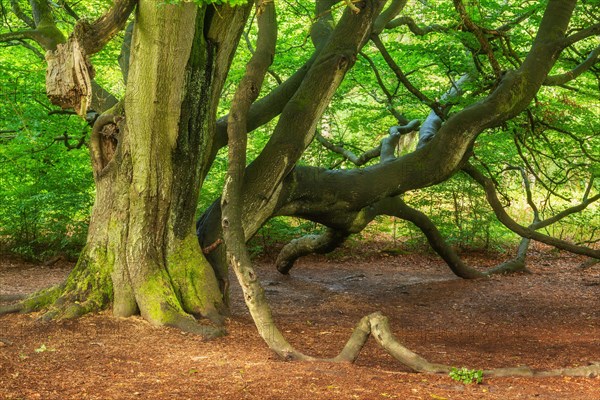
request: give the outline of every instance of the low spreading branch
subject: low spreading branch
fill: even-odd
[[[297,259],[306,255],[315,253],[320,254],[326,254],[338,248],[346,239],[351,234],[346,231],[329,228],[324,233],[313,235],[307,235],[293,240],[284,247],[279,253],[275,263],[278,271],[283,274],[288,274]]]
[[[560,249],[568,251],[577,254],[585,255],[593,258],[600,259],[600,250],[596,250],[586,247],[574,244],[534,231],[548,225],[550,221],[556,221],[565,217],[568,215],[583,209],[592,202],[600,199],[600,194],[592,197],[586,200],[579,205],[567,209],[553,217],[533,224],[529,227],[524,227],[511,218],[504,209],[496,193],[495,186],[491,180],[486,177],[473,166],[469,164],[462,169],[475,181],[481,185],[485,192],[487,200],[499,221],[509,229],[524,238],[533,239]]]

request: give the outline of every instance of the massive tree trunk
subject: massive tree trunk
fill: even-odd
[[[64,285],[24,302],[26,309],[38,308],[51,304],[47,317],[67,318],[105,307],[112,301],[115,316],[128,316],[139,313],[153,324],[173,326],[209,336],[220,334],[222,329],[196,323],[196,318],[207,317],[217,325],[221,325],[224,308],[222,295],[212,268],[203,255],[195,235],[194,214],[201,185],[207,171],[215,127],[217,103],[231,59],[248,14],[249,7],[223,8],[217,15],[212,7],[199,8],[190,2],[177,6],[158,5],[153,0],[139,1],[131,48],[131,59],[124,102],[100,117],[94,127],[90,146],[97,193],[86,245],[75,268]]]

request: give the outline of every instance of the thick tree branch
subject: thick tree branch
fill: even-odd
[[[338,248],[346,239],[350,234],[349,232],[328,228],[324,233],[312,235],[307,235],[293,240],[281,249],[277,257],[275,264],[278,271],[283,274],[288,274],[297,259],[304,256],[315,253],[320,254],[326,254]]]
[[[243,35],[245,41],[248,49],[251,54],[254,54],[255,50],[254,49],[248,33],[249,32],[244,32]],[[269,68],[268,73],[277,82],[280,86],[283,82],[282,78],[276,72],[272,70],[274,69]]]
[[[264,291],[257,279],[245,244],[246,240],[242,223],[243,201],[242,193],[246,158],[247,134],[247,115],[251,105],[258,96],[263,81],[274,55],[277,30],[274,3],[267,0],[258,0],[256,4],[257,12],[258,33],[257,48],[247,65],[246,72],[235,93],[228,121],[228,156],[229,162],[226,181],[221,200],[221,220],[224,241],[227,247],[227,258],[236,275],[244,293],[244,299],[260,335],[271,349],[282,358],[303,359],[302,355],[289,344],[273,323],[272,313],[266,301]]]
[[[247,120],[248,123],[247,132],[250,132],[267,123],[281,113],[289,100],[296,92],[319,53],[318,49],[307,62],[294,73],[294,74],[264,97],[253,103],[250,109]],[[214,155],[221,148],[227,144],[227,123],[229,115],[227,114],[217,120],[213,152]]]
[[[390,21],[398,15],[403,10],[407,3],[407,0],[393,0],[391,4],[383,11],[375,21],[373,25],[373,34],[379,35],[384,29],[388,28]]]
[[[91,55],[98,52],[119,32],[123,29],[138,0],[115,0],[112,7],[102,16],[92,23],[82,20],[75,26],[74,34],[81,43],[87,55]]]
[[[56,25],[53,15],[47,0],[30,0],[35,27],[36,37],[31,37],[46,50],[52,51],[56,49],[59,44],[66,42],[66,38]]]
[[[467,279],[479,278],[486,275],[466,265],[451,247],[447,243],[433,222],[422,212],[407,205],[400,196],[396,197],[384,200],[378,203],[376,207],[381,214],[397,217],[411,222],[421,230],[434,250],[446,263],[455,275]]]

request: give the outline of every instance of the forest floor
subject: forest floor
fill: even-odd
[[[327,358],[337,354],[361,317],[377,310],[386,314],[399,341],[433,362],[480,369],[525,365],[538,369],[569,367],[600,361],[600,265],[577,268],[585,259],[539,249],[532,252],[529,262],[530,273],[467,282],[453,276],[437,256],[425,254],[388,255],[376,249],[345,248],[327,257],[306,257],[286,276],[279,275],[268,258],[257,259],[257,268],[279,325],[293,344],[306,353]],[[600,400],[600,378],[485,378],[482,384],[462,385],[446,376],[411,373],[370,340],[355,364],[284,362],[273,355],[259,338],[243,302],[239,286],[232,284],[232,316],[228,324],[229,336],[208,342],[173,329],[153,327],[140,318],[116,319],[106,312],[68,321],[42,323],[36,320],[37,315],[7,315],[0,317],[0,399],[84,400],[93,399],[436,399],[539,399]],[[4,258],[0,264],[0,295],[27,293],[61,281],[73,265],[65,262],[47,268]],[[499,255],[472,253],[463,255],[472,266],[489,267],[503,260]]]

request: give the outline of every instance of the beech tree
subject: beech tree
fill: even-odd
[[[597,201],[597,130],[588,138],[569,131],[586,161],[577,164],[578,178],[588,177],[581,201],[547,216],[538,211],[529,187],[531,165],[510,167],[522,173],[527,199],[534,213],[531,224],[525,227],[509,216],[498,196],[494,179],[476,156],[479,137],[493,129],[509,129],[509,123],[524,124],[533,132],[561,129],[534,115],[530,105],[545,86],[581,95],[573,85],[579,77],[598,79],[600,17],[591,1],[553,0],[532,4],[507,1],[421,3],[428,13],[410,15],[419,6],[404,0],[318,1],[298,3],[299,8],[314,7],[310,33],[311,51],[283,79],[271,67],[277,55],[279,3],[260,0],[253,4],[160,3],[152,0],[117,0],[95,21],[80,19],[67,1],[30,0],[27,5],[11,0],[12,13],[25,29],[2,33],[0,41],[43,49],[47,63],[47,95],[54,104],[74,111],[94,125],[89,141],[96,191],[87,242],[76,266],[63,285],[46,290],[2,311],[47,310],[43,318],[71,318],[110,306],[117,317],[139,314],[153,324],[173,326],[209,337],[223,334],[227,305],[229,266],[235,271],[260,334],[274,351],[285,358],[312,359],[291,347],[276,328],[244,244],[272,217],[294,216],[326,226],[325,232],[300,238],[286,245],[277,259],[277,269],[288,274],[295,260],[308,253],[332,251],[352,234],[362,231],[377,215],[391,215],[414,223],[458,277],[473,278],[524,268],[529,240],[536,240],[567,251],[600,259],[600,250],[538,232]],[[516,258],[488,272],[465,265],[426,214],[410,206],[410,192],[439,184],[463,172],[480,185],[500,222],[523,238]],[[372,69],[368,81],[378,88],[370,93],[395,120],[379,144],[360,154],[328,138],[323,116],[358,59]],[[430,89],[419,88],[402,68],[402,44],[398,31],[407,36],[446,35],[462,46],[453,65],[444,66],[449,72],[445,88],[433,97]],[[448,372],[449,366],[431,364],[396,342],[384,317],[376,313],[363,319],[336,361],[353,361],[371,333],[389,352],[417,371]],[[126,85],[124,98],[117,99],[95,81],[91,58],[128,25],[119,59]],[[194,218],[200,190],[220,149],[228,147],[228,172],[221,198],[214,202],[195,223]],[[252,54],[225,116],[217,114],[234,55],[243,45],[242,36],[250,45]],[[324,168],[299,163],[311,143],[318,143],[356,167],[350,168]],[[247,164],[247,139],[257,128],[272,127],[268,140],[258,155]],[[56,18],[57,8],[78,20],[67,36]],[[402,96],[414,98],[427,112],[399,109]],[[583,375],[597,372],[597,366],[548,372]],[[417,145],[398,153],[399,142],[409,135],[417,135]],[[490,374],[534,374],[528,369],[489,370]],[[268,73],[279,82],[267,90],[263,84]],[[428,24],[424,16],[439,13],[440,23]],[[256,22],[257,30],[245,31]],[[518,29],[526,20],[528,29]]]

